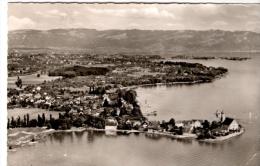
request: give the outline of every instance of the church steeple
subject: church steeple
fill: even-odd
[[[219,119],[220,119],[221,115],[220,111],[218,110],[217,109],[215,116],[216,114],[216,118]]]
[[[224,111],[222,109],[221,114],[220,121],[223,122],[224,122],[226,117],[225,116]]]
[[[225,118],[225,114],[223,110],[220,112],[218,109],[216,112],[216,116],[219,121],[222,122],[224,121],[226,117]]]

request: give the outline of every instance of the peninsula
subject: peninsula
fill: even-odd
[[[221,67],[208,67],[198,63],[190,63],[184,62],[168,61],[158,56],[140,56],[118,55],[113,56],[69,55],[65,57],[66,61],[59,62],[49,61],[48,57],[54,57],[50,55],[44,56],[37,54],[14,53],[9,57],[13,62],[17,59],[23,59],[29,56],[32,62],[37,58],[37,63],[42,62],[36,69],[24,67],[20,68],[19,60],[16,67],[9,71],[9,75],[20,73],[14,87],[8,89],[8,103],[9,115],[7,127],[9,133],[9,149],[18,146],[23,142],[21,139],[25,139],[27,143],[37,140],[38,136],[37,132],[32,132],[35,134],[25,137],[23,136],[35,130],[44,135],[50,131],[74,131],[70,129],[78,131],[88,130],[109,131],[128,133],[144,133],[148,135],[158,135],[167,136],[175,138],[195,138],[201,140],[218,140],[241,133],[243,129],[234,119],[226,118],[221,120],[210,122],[207,120],[199,120],[175,121],[174,118],[164,121],[150,121],[142,112],[139,104],[136,98],[137,94],[133,87],[146,85],[167,84],[190,84],[211,82],[227,73],[228,69]],[[45,80],[41,82],[36,81],[42,77],[46,78],[47,73],[51,79],[54,75],[56,79]],[[26,74],[31,74],[30,80],[26,80]],[[29,112],[16,111],[22,108]],[[26,128],[27,132],[22,131],[22,134],[18,134],[21,130]],[[235,127],[229,128],[232,123],[236,123]],[[48,69],[41,64],[48,63]],[[43,110],[36,115],[35,110]],[[34,83],[29,81],[34,77]]]

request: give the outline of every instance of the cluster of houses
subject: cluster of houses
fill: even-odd
[[[22,90],[18,90],[14,89],[9,91],[8,94],[8,108],[18,108],[22,107],[29,108],[38,108],[51,110],[56,111],[65,111],[63,107],[69,107],[76,110],[81,111],[86,110],[84,111],[89,111],[89,109],[94,110],[98,110],[101,106],[101,100],[99,96],[91,95],[86,95],[88,94],[84,91],[73,91],[66,89],[46,89],[45,87],[37,86],[32,86],[30,87],[26,87],[26,88]]]
[[[229,117],[225,117],[225,115],[223,111],[221,112],[217,112],[217,120],[210,123],[206,120],[195,120],[197,119],[190,120],[174,121],[176,120],[172,119],[171,118],[169,122],[161,121],[163,122],[157,121],[149,121],[146,119],[143,121],[134,121],[128,120],[127,122],[132,125],[132,129],[138,130],[143,132],[144,131],[148,133],[149,134],[155,134],[170,133],[174,135],[183,135],[184,133],[188,134],[193,135],[200,139],[211,138],[215,139],[215,138],[228,135],[240,131],[242,127],[241,126],[235,119]],[[116,119],[112,117],[108,118],[105,124],[105,129],[111,131],[116,131],[118,128],[118,123]]]
[[[116,65],[115,71],[105,75],[81,77],[76,77],[72,79],[62,79],[38,85],[28,86],[23,89],[16,89],[8,90],[8,108],[23,107],[39,108],[64,112],[68,110],[83,119],[84,115],[89,115],[102,118],[105,122],[104,129],[111,130],[137,130],[146,131],[150,133],[161,132],[169,132],[180,135],[184,133],[191,133],[199,135],[206,132],[214,136],[219,136],[240,130],[239,124],[232,118],[225,117],[224,113],[218,112],[217,116],[219,120],[211,124],[207,121],[203,120],[196,120],[176,121],[172,119],[168,122],[149,121],[142,114],[140,107],[135,99],[136,96],[133,91],[130,91],[122,93],[122,86],[126,87],[134,85],[174,82],[182,82],[184,81],[191,82],[197,79],[213,79],[215,76],[227,72],[223,69],[209,68],[199,64],[170,62],[164,63],[158,63],[151,61],[151,57],[124,56],[124,55],[114,57],[112,56],[106,57],[80,56],[76,55],[71,57],[75,62],[80,59],[98,61],[102,63],[111,63]],[[94,81],[96,85],[117,85],[117,88],[97,88],[87,85]],[[65,89],[65,87],[73,87],[73,85],[80,88],[82,84],[90,87],[89,91],[83,90],[74,90]],[[15,54],[10,59],[26,58],[28,56],[19,56]],[[69,55],[59,55],[66,60]],[[157,60],[161,58],[154,55],[153,60]],[[31,56],[36,59],[42,56]],[[58,59],[55,55],[50,57]],[[147,73],[144,75],[139,73]],[[65,64],[70,63],[66,61]]]
[[[231,133],[240,131],[241,127],[236,120],[225,116],[224,112],[217,111],[216,114],[217,120],[211,123],[206,120],[199,120],[199,119],[176,121],[172,118],[169,122],[149,121],[142,113],[140,107],[136,99],[136,92],[133,90],[125,90],[113,88],[106,90],[105,93],[100,95],[90,94],[85,91],[75,91],[60,89],[55,89],[49,90],[44,87],[38,86],[31,86],[19,91],[9,91],[9,98],[8,107],[25,107],[40,108],[64,112],[69,112],[80,118],[84,117],[85,115],[89,115],[103,119],[104,123],[104,129],[111,131],[124,130],[129,130],[144,131],[150,133],[165,132],[169,132],[173,134],[181,135],[184,133],[199,135],[205,134],[215,137],[227,135]],[[92,91],[93,87],[89,90]]]
[[[201,120],[197,119],[176,121],[174,119],[170,119],[168,122],[162,121],[163,122],[157,121],[148,121],[147,118],[140,119],[136,119],[130,118],[124,122],[131,127],[127,129],[132,129],[140,131],[144,131],[151,134],[166,133],[170,133],[176,135],[183,135],[183,133],[186,133],[195,135],[199,138],[214,138],[227,135],[235,132],[239,132],[241,130],[241,126],[234,118],[226,117],[223,111],[221,112],[218,111],[216,114],[217,119],[211,123],[206,120]],[[111,116],[111,115],[106,118],[105,129],[111,131],[115,131],[122,128],[119,127],[120,124],[117,117],[118,114],[115,114],[115,116]],[[111,104],[115,104],[105,95],[104,100]]]
[[[242,127],[237,121],[237,120],[234,119],[229,117],[226,117],[223,111],[219,112],[218,110],[216,113],[216,117],[219,119],[220,125],[216,127],[212,130],[212,134],[215,136],[224,136],[234,132],[238,132],[240,131]]]

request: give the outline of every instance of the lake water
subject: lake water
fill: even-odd
[[[200,62],[208,66],[223,66],[229,68],[229,73],[223,78],[216,80],[212,83],[208,83],[190,86],[184,85],[180,86],[165,86],[142,88],[137,88],[138,98],[144,112],[157,111],[158,115],[154,117],[148,117],[151,119],[160,120],[164,119],[167,120],[172,117],[177,120],[186,119],[214,119],[214,114],[217,109],[222,110],[229,116],[237,118],[241,124],[245,127],[246,131],[243,135],[221,143],[214,144],[197,142],[196,140],[179,140],[167,138],[151,138],[141,134],[137,135],[133,134],[129,135],[109,136],[99,132],[67,133],[57,133],[47,137],[45,141],[30,147],[24,147],[20,148],[15,152],[8,152],[8,166],[48,166],[52,165],[59,166],[135,166],[139,165],[142,166],[259,166],[260,160],[260,131],[259,127],[260,109],[260,58],[256,57],[253,60],[244,61],[210,60],[206,61],[192,60],[188,60],[194,62]]]

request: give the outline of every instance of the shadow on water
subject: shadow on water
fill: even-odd
[[[103,131],[85,131],[81,132],[61,132],[53,133],[50,135],[49,136],[49,140],[51,143],[58,142],[61,144],[63,144],[65,139],[70,141],[72,144],[75,140],[75,142],[81,142],[82,139],[84,135],[86,135],[88,143],[93,143],[95,139],[105,137],[109,138],[109,137],[113,138],[120,137],[132,137],[130,136],[137,137],[143,137],[150,140],[154,141],[158,141],[162,139],[165,139],[171,141],[176,141],[180,143],[189,144],[191,144],[193,140],[191,139],[183,139],[173,138],[165,136],[161,136],[157,134],[138,133],[120,132],[118,132],[114,135],[108,135]],[[77,138],[76,139],[76,140],[73,139]]]
[[[87,142],[89,143],[93,143],[96,138],[100,138],[103,137],[104,133],[104,131],[86,131],[82,133],[87,133]]]
[[[54,140],[52,141],[59,142],[61,145],[64,141],[65,136],[64,133],[58,132],[59,133],[54,133],[50,135],[50,139],[51,138],[50,140]]]
[[[51,143],[58,142],[61,144],[65,143],[64,142],[64,140],[70,140],[71,143],[75,142],[74,141],[75,138],[76,140],[76,142],[80,142],[82,139],[84,135],[86,135],[88,143],[92,143],[94,141],[95,137],[100,137],[102,133],[97,132],[93,131],[84,131],[82,132],[63,132],[51,133],[53,134],[49,135],[49,139]]]
[[[175,140],[179,143],[188,144],[192,144],[193,142],[193,140],[191,139],[184,139],[176,138],[172,138],[172,140]]]
[[[72,144],[74,141],[73,132],[69,132],[65,134],[67,138],[68,137],[70,140]]]
[[[144,134],[145,136],[145,138],[155,141],[159,140],[163,137],[157,134]]]
[[[49,139],[51,143],[55,143],[52,141],[58,142],[61,144],[63,144],[65,139],[70,141],[72,144],[75,140],[76,144],[77,142],[81,142],[82,138],[86,135],[88,144],[89,143],[93,143],[95,139],[101,138],[103,137],[110,138],[114,138],[119,137],[117,138],[124,137],[143,137],[148,140],[155,141],[165,140],[170,141],[181,143],[188,145],[189,143],[190,145],[196,140],[189,138],[184,138],[186,139],[180,138],[174,138],[166,136],[162,136],[157,134],[139,133],[119,132],[118,132],[114,135],[108,135],[103,131],[84,131],[82,132],[62,132],[54,133],[49,136]],[[199,142],[200,145],[205,146],[217,146],[222,143],[213,143]]]
[[[201,146],[205,146],[210,147],[214,149],[216,149],[220,148],[222,150],[227,147],[229,148],[236,145],[239,140],[240,142],[240,137],[242,137],[242,135],[238,135],[240,136],[237,136],[231,139],[219,142],[208,142],[198,141],[198,144]]]
[[[84,132],[74,132],[77,139],[78,140],[80,140],[81,141],[84,134]]]
[[[56,133],[52,133],[50,136],[50,140],[51,142],[55,141],[60,143],[60,144],[64,143],[65,138],[66,139],[69,139],[72,144],[74,140],[73,133],[71,132],[58,132]]]
[[[120,137],[129,136],[130,134],[132,134],[126,131],[122,132],[118,132],[117,131],[116,136],[122,136]]]
[[[89,143],[93,143],[94,141],[94,131],[88,131],[87,134],[87,142]]]
[[[144,134],[145,138],[153,141],[158,141],[163,139],[166,140],[175,142],[175,141],[179,143],[187,144],[191,144],[193,143],[193,139],[188,138],[182,139],[184,138],[174,138],[167,136],[162,136],[155,134]]]

